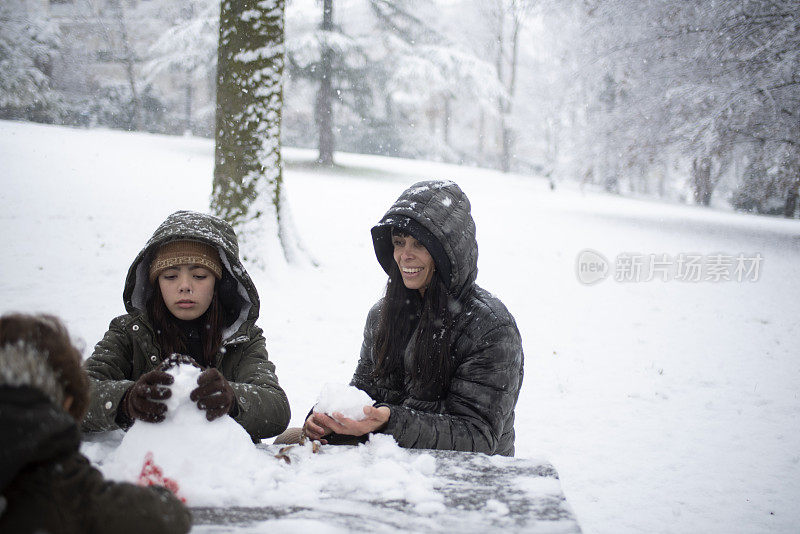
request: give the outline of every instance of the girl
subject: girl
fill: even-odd
[[[153,422],[163,421],[166,405],[158,401],[169,397],[172,377],[158,367],[172,352],[192,356],[204,370],[191,397],[211,420],[228,414],[246,429],[254,441],[280,433],[286,428],[290,415],[287,397],[279,385],[274,365],[269,361],[262,330],[256,326],[260,303],[257,291],[239,259],[237,238],[230,224],[213,216],[181,210],[169,216],[159,227],[133,262],[128,272],[123,297],[127,313],[112,320],[109,329],[85,364],[92,386],[92,400],[83,426],[88,432],[130,427],[135,419]]]
[[[0,452],[0,532],[29,533],[38,532],[81,533],[186,533],[191,525],[190,511],[168,490],[159,486],[140,487],[132,484],[107,482],[79,451],[80,436],[77,424],[83,416],[89,401],[88,380],[81,366],[81,355],[72,343],[62,323],[55,316],[10,314],[0,317]]]
[[[378,261],[389,276],[385,296],[369,311],[360,358],[351,384],[369,394],[376,404],[364,407],[365,419],[359,422],[337,415],[311,414],[304,425],[304,434],[314,439],[322,439],[334,443],[347,440],[341,436],[365,436],[372,431],[390,434],[403,447],[460,450],[514,456],[514,410],[523,378],[523,353],[516,323],[501,301],[475,284],[478,252],[469,200],[455,183],[447,181],[420,182],[405,191],[371,232]]]

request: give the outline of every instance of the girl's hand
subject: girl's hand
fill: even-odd
[[[356,436],[360,436],[377,431],[385,426],[389,419],[390,415],[390,409],[385,406],[378,407],[368,406],[364,406],[363,411],[367,417],[360,421],[347,418],[340,413],[335,412],[332,417],[325,414],[315,414],[319,422],[327,428],[338,434]]]
[[[216,368],[208,368],[200,374],[197,380],[198,386],[190,394],[190,400],[197,403],[198,408],[206,411],[206,419],[210,421],[231,413],[235,405],[234,392],[228,381],[224,377]]]

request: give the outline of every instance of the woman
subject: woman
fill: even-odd
[[[259,295],[239,259],[237,238],[229,224],[213,216],[180,210],[169,216],[159,227],[133,262],[128,272],[123,297],[127,313],[112,320],[109,329],[85,364],[92,386],[92,401],[83,425],[85,431],[100,431],[130,427],[136,419],[152,422],[163,422],[166,406],[160,400],[170,397],[171,376],[157,367],[174,352],[191,356],[204,370],[191,397],[211,420],[227,414],[234,418],[251,436],[254,441],[278,434],[286,428],[290,415],[288,400],[276,377],[274,364],[269,361],[262,330],[255,325],[259,312]]]
[[[0,532],[17,533],[49,532],[70,533],[186,533],[191,526],[191,516],[183,504],[168,490],[159,486],[141,487],[130,484],[105,481],[102,476],[79,451],[80,436],[77,424],[83,416],[89,401],[88,380],[81,366],[81,354],[72,344],[65,328],[57,318],[43,315],[15,315],[0,316],[0,492]]]
[[[420,182],[407,189],[371,231],[377,259],[389,276],[385,296],[369,311],[359,363],[350,384],[368,393],[376,404],[364,407],[366,419],[359,421],[312,412],[302,430],[308,437],[334,443],[343,441],[342,436],[365,436],[372,431],[391,434],[402,447],[459,450],[514,456],[514,410],[523,376],[523,355],[520,336],[514,320],[501,301],[475,284],[478,257],[474,223],[467,197],[455,183],[447,181]]]

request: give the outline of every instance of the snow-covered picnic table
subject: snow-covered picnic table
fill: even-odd
[[[238,532],[279,527],[279,531],[316,528],[346,532],[473,532],[477,531],[580,532],[578,524],[566,502],[556,470],[546,461],[450,451],[401,449],[390,434],[372,434],[365,443],[354,446],[321,445],[307,440],[301,445],[281,446],[262,443],[254,445],[246,431],[229,416],[209,421],[188,396],[201,370],[191,365],[179,365],[167,371],[174,376],[165,422],[156,424],[137,421],[127,432],[117,431],[86,435],[82,450],[109,479],[167,486],[192,507],[196,532]]]
[[[318,525],[328,531],[361,532],[536,532],[579,533],[580,528],[562,492],[557,471],[548,462],[521,458],[492,457],[482,454],[447,451],[408,451],[409,458],[413,461],[424,455],[435,458],[435,469],[431,477],[434,491],[443,499],[429,504],[389,498],[376,494],[374,499],[344,487],[340,493],[336,487],[326,486],[323,498],[311,503],[300,500],[297,504],[266,505],[257,507],[193,507],[195,529],[200,532],[214,530],[214,526],[226,526],[235,531],[239,528],[267,527],[272,521],[287,526],[291,523],[306,526]],[[280,447],[273,445],[259,445],[265,454],[277,454]],[[332,448],[322,448],[323,455]],[[364,492],[368,492],[368,484],[364,484]]]
[[[581,528],[563,494],[556,469],[545,460],[491,456],[476,453],[401,449],[390,436],[373,435],[367,443],[357,446],[281,446],[262,443],[251,447],[245,455],[235,447],[218,447],[215,455],[184,449],[178,459],[165,454],[165,448],[175,449],[169,438],[137,452],[122,446],[122,431],[86,435],[82,451],[112,479],[135,481],[145,454],[162,467],[164,476],[175,482],[193,512],[194,532],[261,532],[274,527],[286,532],[295,529],[325,528],[326,532],[500,532],[579,533]]]

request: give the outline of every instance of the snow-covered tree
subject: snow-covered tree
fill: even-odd
[[[503,98],[498,99],[498,112],[501,143],[500,152],[500,168],[505,172],[510,172],[512,165],[513,148],[515,132],[509,123],[509,118],[513,111],[514,98],[516,94],[519,64],[519,58],[520,36],[523,24],[533,6],[532,0],[492,0],[481,5],[486,12],[493,38],[496,74],[498,80],[505,90],[506,94]]]
[[[54,108],[55,96],[51,87],[52,63],[60,46],[61,37],[57,25],[47,20],[41,6],[21,0],[4,0],[0,5],[0,118],[23,118],[43,120],[53,120],[56,113]]]
[[[319,136],[319,146],[318,163],[325,165],[332,165],[335,140],[333,130],[333,82],[334,48],[327,43],[327,38],[323,42],[319,70],[319,84],[315,105],[315,115]],[[330,33],[334,30],[333,17],[333,0],[323,0],[323,14],[320,32]]]
[[[384,97],[387,119],[402,135],[413,155],[463,162],[477,162],[472,150],[466,148],[461,137],[457,142],[452,132],[461,122],[471,121],[491,104],[506,97],[506,90],[498,80],[492,61],[477,53],[468,46],[471,37],[461,23],[463,5],[451,5],[449,13],[459,14],[457,19],[441,16],[442,2],[406,0],[400,1],[370,0],[370,5],[378,23],[380,40],[370,50],[381,50],[384,77],[380,81],[379,87]]]
[[[243,257],[261,262],[265,258],[252,256],[275,242],[279,243],[284,257],[289,262],[295,261],[300,251],[290,218],[283,189],[281,149],[282,78],[284,63],[284,0],[221,0],[217,77],[214,181],[211,206],[214,212],[235,226],[242,242]]]
[[[789,161],[778,152],[795,151],[798,141],[798,46],[800,38],[800,20],[796,3],[780,0],[772,2],[723,0],[715,2],[664,0],[587,0],[582,4],[583,30],[575,35],[575,45],[583,56],[578,76],[587,114],[574,133],[583,137],[585,146],[600,147],[596,151],[585,150],[584,165],[596,171],[606,185],[626,183],[631,191],[642,192],[637,184],[643,183],[645,192],[654,169],[670,168],[674,160],[681,160],[685,182],[694,201],[707,206],[723,177],[735,172],[739,181],[747,165],[732,165],[742,154],[742,143],[767,153],[752,160]],[[770,186],[772,180],[763,173],[765,189],[780,190]]]
[[[367,56],[359,41],[346,33],[344,28],[335,22],[334,0],[322,0],[320,13],[298,12],[296,16],[303,19],[304,24],[298,24],[296,33],[287,39],[287,56],[290,75],[298,81],[309,81],[314,92],[312,117],[317,131],[318,164],[332,165],[336,139],[336,131],[341,129],[341,124],[337,124],[334,106],[345,108],[351,113],[369,116],[369,105],[364,102],[369,92],[370,68]]]
[[[214,106],[205,106],[198,110],[192,108],[194,97],[194,88],[196,84],[204,85],[215,78],[219,32],[219,0],[183,0],[179,2],[170,2],[163,10],[170,24],[167,28],[149,48],[148,53],[149,58],[143,69],[145,77],[150,83],[166,73],[181,72],[185,76],[183,101],[184,105],[184,131],[192,131],[198,115],[202,117],[207,114],[213,115]]]
[[[122,2],[101,2],[97,0],[83,0],[87,11],[86,17],[94,23],[94,27],[105,42],[112,61],[122,66],[131,98],[131,129],[140,130],[144,129],[144,115],[142,93],[143,88],[139,66],[141,58],[136,49],[134,33],[130,19],[132,8]]]

